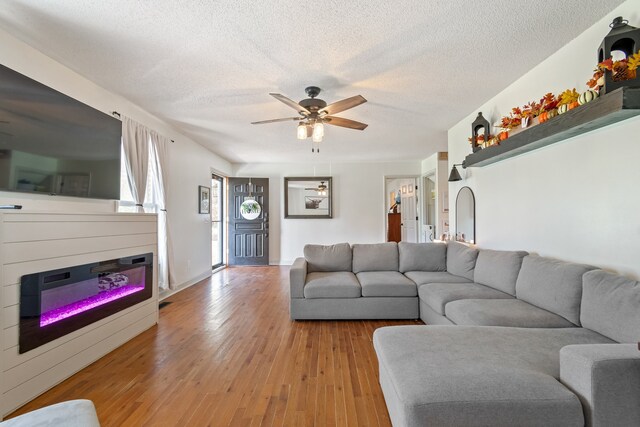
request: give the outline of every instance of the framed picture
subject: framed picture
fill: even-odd
[[[198,202],[199,200],[198,209],[198,213],[203,214],[210,214],[210,188],[205,186],[199,186],[199,195]]]
[[[332,177],[284,177],[284,184],[285,218],[311,219],[332,218]]]
[[[305,196],[305,209],[320,210],[328,211],[328,197],[323,197]]]

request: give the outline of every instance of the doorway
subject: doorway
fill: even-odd
[[[224,227],[225,223],[225,178],[214,174],[213,173],[211,187],[211,213],[212,235],[212,269],[216,269],[225,265],[225,231]]]
[[[438,235],[437,230],[436,205],[437,201],[436,196],[437,191],[436,180],[436,176],[435,171],[423,177],[423,181],[424,227],[424,240],[428,242],[435,240]]]
[[[229,265],[269,265],[269,259],[269,193],[269,178],[234,177],[229,179],[228,205],[229,239],[229,254],[228,261]]]
[[[385,211],[386,219],[385,223],[386,227],[386,241],[391,241],[418,242],[418,223],[419,211],[418,198],[418,177],[385,177]]]

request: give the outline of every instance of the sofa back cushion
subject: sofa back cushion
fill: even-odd
[[[308,244],[304,246],[304,256],[307,263],[307,269],[308,273],[315,272],[325,272],[352,271],[352,249],[348,243],[340,243],[329,246]]]
[[[596,270],[586,273],[583,277],[583,285],[582,304],[580,318],[583,327],[592,330],[621,343],[633,343],[640,342],[640,282],[600,270]]]
[[[398,246],[396,242],[386,242],[388,243],[368,244],[355,244],[352,246],[353,254],[353,272],[356,273],[370,271],[398,271]]]
[[[524,258],[516,284],[516,297],[524,301],[559,315],[576,325],[580,326],[580,307],[582,295],[582,277],[584,273],[593,269],[594,267],[566,262],[544,257],[528,255]]]
[[[446,254],[447,248],[445,243],[413,243],[401,242],[398,244],[399,256],[399,271],[403,273],[409,271],[432,271],[430,272],[446,271]]]
[[[474,282],[482,284],[509,294],[515,296],[516,281],[522,264],[523,258],[529,253],[522,251],[504,251],[481,249],[478,255],[475,266],[474,275]]]
[[[470,280],[474,280],[474,270],[476,261],[478,254],[478,250],[458,242],[453,241],[448,243],[447,242],[446,265],[446,270],[453,275],[464,277]]]

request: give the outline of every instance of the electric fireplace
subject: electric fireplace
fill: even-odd
[[[153,253],[144,254],[26,275],[21,277],[20,296],[19,353],[24,353],[140,302],[151,298],[153,278]]]

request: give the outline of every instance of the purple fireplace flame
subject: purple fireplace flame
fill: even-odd
[[[19,355],[24,353],[135,305],[153,297],[153,252],[123,257],[28,274],[21,276],[20,291]]]
[[[42,313],[40,319],[40,327],[43,327],[78,314],[92,309],[124,297],[141,291],[145,289],[144,284],[138,286],[128,285],[97,294],[85,299]]]

